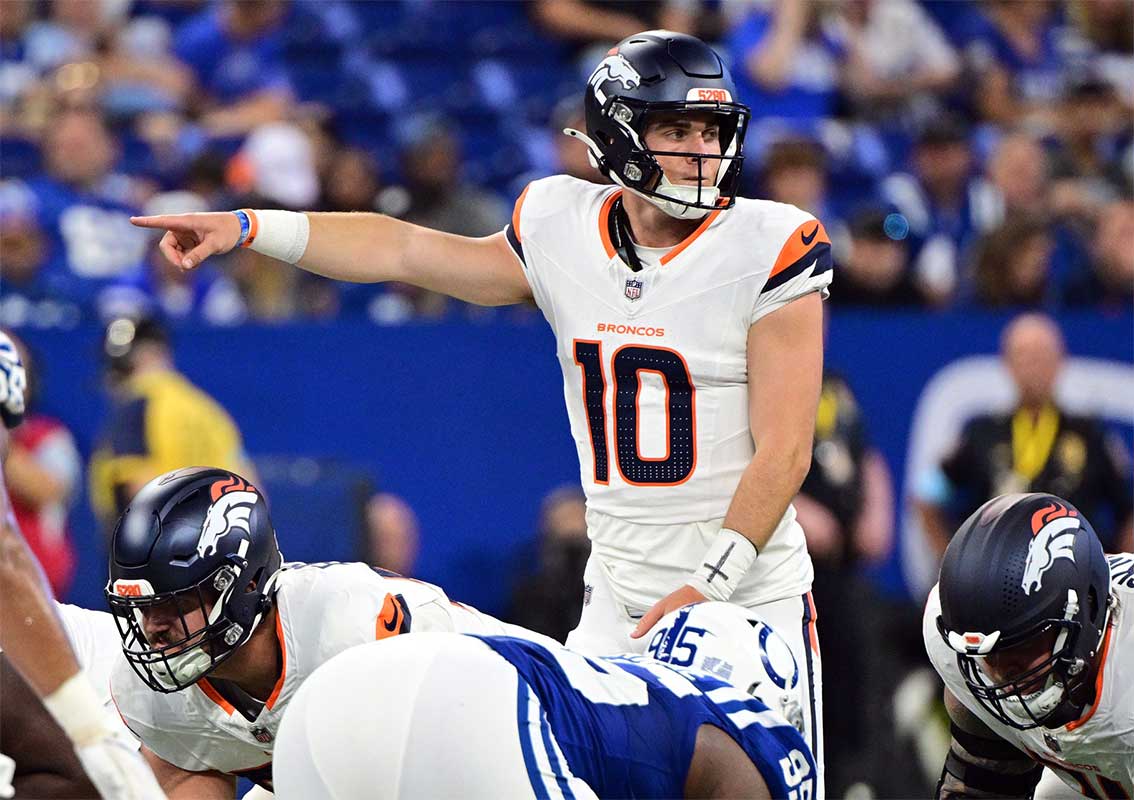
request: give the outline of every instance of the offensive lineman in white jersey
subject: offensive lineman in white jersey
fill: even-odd
[[[111,676],[111,692],[125,723],[143,743],[143,752],[171,800],[233,800],[238,775],[270,790],[274,738],[287,706],[302,682],[321,664],[347,648],[411,631],[533,635],[452,601],[436,586],[380,572],[360,563],[283,564],[266,505],[258,491],[238,476],[219,469],[188,468],[161,475],[143,487],[120,518],[113,535],[107,596],[120,632],[123,655]]]
[[[937,791],[937,798],[1025,798],[1068,794],[1047,789],[1047,777],[1053,773],[1077,796],[1096,798],[1134,798],[1134,553],[1106,556],[1089,522],[1068,502],[1049,494],[1004,495],[985,504],[962,525],[946,549],[939,582],[930,594],[923,621],[923,635],[930,659],[946,685],[945,702],[952,721],[952,741]],[[1044,767],[1049,772],[1037,790]]]
[[[810,596],[812,568],[791,501],[808,471],[822,371],[822,298],[832,277],[829,239],[818,220],[790,205],[736,198],[749,109],[735,101],[733,83],[716,52],[692,36],[653,30],[624,40],[598,65],[585,90],[587,132],[572,131],[614,187],[557,176],[531,183],[517,202],[511,225],[502,233],[479,239],[439,233],[375,214],[310,214],[257,210],[135,218],[137,226],[168,229],[160,245],[172,263],[191,270],[209,256],[243,245],[324,276],[357,282],[402,281],[483,305],[536,301],[555,332],[569,415],[588,499],[588,530],[595,547],[586,574],[589,600],[569,644],[596,655],[643,649],[642,637],[665,613],[694,601],[727,600],[758,609],[788,641],[805,671],[809,741],[821,766],[821,673]]]

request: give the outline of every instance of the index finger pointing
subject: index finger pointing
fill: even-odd
[[[187,215],[158,215],[154,216],[134,216],[130,217],[130,223],[138,227],[159,229],[182,230],[188,230],[190,225]]]

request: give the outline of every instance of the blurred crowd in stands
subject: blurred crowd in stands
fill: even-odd
[[[579,122],[582,81],[613,40],[652,26],[686,30],[718,44],[754,117],[747,143],[745,194],[794,203],[820,216],[833,236],[840,273],[831,300],[836,304],[936,308],[997,307],[1130,309],[1134,303],[1134,37],[1134,6],[1127,0],[665,0],[658,2],[419,0],[356,2],[333,0],[5,0],[0,23],[0,242],[3,253],[0,324],[59,327],[139,309],[167,318],[216,324],[360,315],[388,325],[419,317],[488,314],[405,286],[349,286],[314,278],[243,251],[184,275],[162,263],[152,234],[129,226],[128,215],[252,206],[343,211],[372,209],[461,234],[486,235],[504,228],[513,200],[529,180],[560,171],[599,181],[580,144],[558,132]]]

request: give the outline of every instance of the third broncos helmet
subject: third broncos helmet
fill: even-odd
[[[983,707],[999,721],[1015,729],[1057,728],[1078,718],[1092,698],[1092,678],[1111,610],[1109,565],[1102,546],[1089,522],[1071,504],[1049,493],[1003,495],[984,504],[965,521],[946,549],[939,582],[941,613],[936,621],[939,633],[957,656],[957,661],[968,690]],[[1008,664],[999,675],[992,664]]]
[[[694,220],[717,208],[730,208],[735,202],[743,160],[743,142],[750,114],[749,107],[735,101],[735,88],[727,68],[714,50],[694,36],[662,30],[653,30],[630,36],[611,49],[590,76],[584,99],[587,134],[568,128],[564,132],[585,142],[593,164],[611,180],[649,200],[672,217]],[[649,150],[643,141],[651,116],[661,112],[694,112],[708,112],[715,116],[719,126],[721,155]],[[656,159],[656,155],[697,157],[700,174],[705,174],[706,162],[719,161],[715,180],[695,186],[670,184]]]
[[[221,469],[197,467],[171,471],[151,480],[134,497],[118,521],[112,537],[106,598],[122,636],[124,657],[149,689],[166,693],[182,690],[204,677],[246,643],[271,607],[283,561],[263,494],[242,477]],[[166,626],[152,642],[148,635],[146,617],[165,619]],[[190,616],[200,616],[201,622],[190,626]]]

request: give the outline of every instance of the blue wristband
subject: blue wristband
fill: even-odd
[[[248,238],[251,228],[251,222],[247,213],[242,210],[237,210],[232,212],[237,216],[240,223],[240,235],[236,247],[242,247]]]

